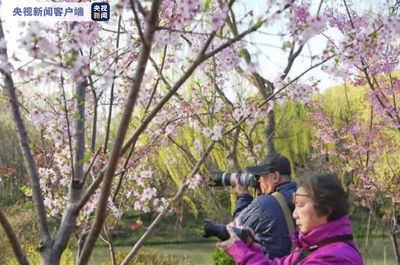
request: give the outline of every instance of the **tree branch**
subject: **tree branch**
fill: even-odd
[[[160,78],[164,78],[159,76],[157,79],[155,84],[151,95],[148,103],[145,108],[144,112],[144,116],[142,120],[142,122],[149,109],[153,100],[155,94],[157,90],[159,84]],[[159,70],[159,73],[162,73],[164,67],[166,55],[167,49],[168,46],[166,45],[164,49],[163,54],[162,61],[160,69],[158,69],[158,68],[155,61],[150,57],[150,59],[153,65],[156,69],[157,70]]]
[[[173,203],[179,200],[182,196],[188,187],[188,184],[184,184],[177,194],[173,198],[168,204],[160,213],[135,245],[128,255],[120,265],[128,265],[131,260],[136,254],[146,241],[149,236],[151,235],[154,230],[164,217],[170,210]],[[187,179],[192,179],[197,172],[205,161],[209,154],[213,148],[215,143],[216,142],[212,141],[203,154],[201,158],[197,163],[190,174]]]
[[[147,46],[146,40],[143,33],[140,23],[138,15],[136,11],[136,9],[133,0],[130,0],[131,5],[133,13],[134,13],[134,18],[139,34],[141,40],[143,44],[143,45]]]
[[[16,235],[11,225],[4,214],[3,213],[1,209],[0,210],[0,223],[2,226],[8,238],[12,248],[15,256],[19,263],[19,264],[24,265],[29,265],[29,263],[23,251]]]
[[[47,247],[51,247],[52,243],[48,227],[48,224],[46,216],[46,212],[41,192],[36,162],[35,161],[31,150],[27,132],[21,116],[19,108],[13,80],[11,74],[4,71],[5,70],[0,69],[8,95],[10,102],[13,115],[13,119],[16,125],[21,145],[22,150],[29,174],[32,191],[33,200],[35,208],[39,221],[39,227],[42,239],[40,245],[40,249]],[[4,34],[1,16],[0,19],[0,40],[4,39]],[[7,48],[0,48],[0,55],[5,56],[6,60],[8,59],[7,54]]]
[[[110,131],[111,122],[113,105],[114,97],[114,93],[116,69],[114,69],[114,73],[113,80],[111,87],[110,98],[109,113],[108,118],[106,131],[106,135],[103,152],[104,152],[105,155],[107,152],[108,143]],[[119,15],[118,28],[117,38],[116,47],[117,51],[116,52],[115,58],[115,62],[117,65],[119,56],[118,55],[119,44],[120,36],[121,23],[122,17],[123,16]]]
[[[54,242],[54,251],[62,253],[66,248],[71,235],[75,229],[77,216],[73,209],[73,205],[80,200],[82,193],[84,175],[84,171],[85,145],[85,124],[86,98],[87,76],[85,76],[82,82],[75,82],[75,90],[74,94],[75,98],[75,117],[74,122],[75,132],[73,136],[74,138],[74,148],[71,152],[74,150],[74,155],[73,159],[75,162],[73,170],[72,169],[73,175],[69,190],[69,195],[67,205],[64,212],[62,222],[58,233]],[[71,25],[71,31],[77,26],[78,22],[73,22]],[[79,54],[78,50],[74,50],[72,55],[77,58]],[[68,119],[68,114],[66,111],[66,115]],[[64,101],[65,99],[65,91],[64,93]]]
[[[298,76],[275,92],[267,98],[260,104],[259,103],[258,107],[261,107],[267,103],[272,99],[278,94],[290,85],[295,82],[308,72],[313,69],[323,64],[333,58],[335,56],[331,56],[317,64],[313,65]],[[234,129],[250,117],[251,115],[249,114],[241,119],[241,120],[230,129],[223,134],[224,135],[226,135],[233,131]]]
[[[147,19],[147,28],[144,36],[145,40],[148,45],[143,45],[137,64],[138,65],[134,77],[134,81],[130,90],[128,97],[116,135],[105,172],[96,214],[91,230],[85,243],[77,265],[84,265],[88,264],[91,255],[96,241],[100,233],[106,217],[108,200],[111,192],[111,188],[115,172],[120,156],[122,147],[133,111],[134,106],[136,102],[150,54],[154,35],[158,22],[158,12],[161,2],[160,0],[154,0],[152,6],[151,10]]]
[[[64,78],[62,74],[61,77],[61,82],[60,87],[62,91],[62,95],[64,107],[64,111],[66,122],[66,126],[67,126],[66,130],[68,137],[68,144],[70,156],[71,171],[72,177],[72,181],[74,178],[74,172],[75,168],[74,163],[73,149],[72,144],[72,137],[70,127],[69,113],[68,106],[65,93],[64,84]]]
[[[174,85],[171,89],[155,108],[151,112],[124,145],[121,150],[121,155],[125,153],[129,148],[130,146],[135,145],[141,133],[146,129],[148,125],[161,109],[175,93],[191,75],[197,67],[197,66],[217,53],[221,51],[247,35],[255,31],[260,27],[261,27],[262,23],[258,23],[260,24],[255,25],[232,39],[221,45],[217,48],[211,52],[205,53],[214,36],[215,32],[208,38],[204,45],[202,50],[196,59],[189,68],[182,76]]]

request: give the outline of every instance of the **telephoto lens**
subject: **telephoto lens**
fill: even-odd
[[[210,219],[205,219],[204,232],[203,238],[204,237],[208,238],[209,237],[214,236],[218,238],[222,241],[228,240],[230,237],[229,233],[226,228],[226,224],[217,224],[213,223]],[[247,240],[251,235],[250,229],[247,227],[240,228],[238,227],[233,227],[233,230],[235,233],[242,241],[246,242]]]
[[[210,177],[211,185],[214,186],[235,186],[236,184],[236,178],[242,186],[247,187],[259,188],[258,177],[254,175],[250,174],[233,173],[229,173],[217,171],[211,173]]]

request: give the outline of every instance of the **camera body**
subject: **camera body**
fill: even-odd
[[[205,219],[204,232],[203,238],[204,237],[209,237],[214,236],[218,238],[222,241],[228,240],[230,237],[229,233],[226,228],[226,224],[217,224],[213,223],[210,219]],[[246,227],[238,228],[240,227],[233,227],[233,230],[238,237],[243,241],[246,242],[248,238],[252,236],[250,228]]]
[[[235,186],[236,184],[236,179],[238,179],[239,183],[243,186],[247,188],[248,187],[259,188],[260,184],[258,182],[258,178],[260,177],[251,174],[233,173],[229,173],[217,171],[213,171],[215,172],[211,172],[210,179],[212,183],[213,186]]]

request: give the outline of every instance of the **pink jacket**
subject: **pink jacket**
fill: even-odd
[[[290,235],[293,243],[297,247],[292,253],[284,257],[271,260],[265,257],[261,249],[253,243],[249,248],[241,241],[237,241],[228,249],[228,253],[232,256],[237,264],[242,265],[291,265],[295,264],[300,265],[315,265],[319,264],[330,265],[336,264],[345,265],[362,265],[363,261],[353,240],[349,239],[344,241],[323,244],[314,251],[309,252],[308,256],[300,261],[298,259],[304,250],[308,250],[308,247],[314,246],[328,239],[352,234],[352,231],[348,215],[327,223],[313,230],[306,235],[298,231],[296,231]]]

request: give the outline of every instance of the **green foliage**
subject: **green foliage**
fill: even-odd
[[[236,264],[231,256],[226,253],[223,251],[217,248],[216,247],[212,253],[212,265],[234,265]]]
[[[164,220],[164,222],[160,223],[154,231],[152,235],[146,242],[146,244],[180,243],[185,242],[205,242],[206,240],[202,238],[203,232],[203,228],[204,210],[199,211],[199,215],[197,219],[194,218],[192,210],[186,202],[179,208],[181,210],[176,214],[172,212],[167,214]],[[134,229],[131,228],[140,221],[145,226],[150,223],[156,218],[156,214],[152,213],[145,214],[133,211],[126,211],[114,231],[113,240],[115,244],[119,246],[124,245],[132,245],[137,242],[146,230],[144,226]]]
[[[227,158],[225,153],[222,148],[220,148],[216,147],[213,151],[211,157],[210,157],[215,165],[216,168],[224,170],[229,172],[230,171],[229,168]]]
[[[207,9],[208,11],[209,6],[210,8],[211,0],[206,0],[205,3],[204,7],[206,11]]]
[[[14,204],[10,207],[3,209],[4,213],[11,225],[19,241],[20,245],[31,265],[40,265],[40,255],[36,248],[39,244],[40,234],[37,225],[37,219],[31,203],[28,202]],[[10,244],[1,225],[0,227],[0,244],[1,248],[0,255],[0,264],[13,265],[19,264],[15,258]],[[75,259],[72,250],[67,248],[63,253],[60,265],[73,265]],[[54,227],[54,223],[50,218],[49,223],[50,230]]]
[[[77,161],[80,163],[89,163],[91,160],[91,156],[90,152],[87,152],[82,159],[83,160]]]
[[[350,117],[350,112],[361,114],[363,119],[369,118],[369,112],[368,103],[365,97],[365,88],[361,87],[353,87],[345,85],[340,85],[326,90],[323,95],[323,108],[326,113],[328,113],[332,120],[334,126],[340,125],[347,121]]]
[[[26,254],[28,260],[31,265],[41,265],[40,259],[40,255],[39,253],[34,246],[30,245],[26,246],[22,246]],[[60,265],[74,265],[75,263],[74,253],[71,250],[67,248],[63,253],[61,258],[60,261]],[[21,264],[13,257],[5,263],[3,264],[8,265],[16,265]]]
[[[189,205],[191,209],[193,214],[195,217],[196,219],[198,216],[198,211],[196,206],[194,202],[187,196],[183,196],[183,200]]]
[[[0,114],[1,125],[0,128],[0,138],[5,140],[0,142],[0,206],[5,207],[9,206],[24,198],[23,194],[20,190],[22,183],[22,178],[25,173],[24,161],[21,153],[19,139],[16,133],[16,129],[9,114],[2,112]],[[0,108],[5,108],[4,102],[0,100]],[[16,173],[10,174],[9,172],[11,168]]]
[[[131,265],[135,264],[136,265],[152,265],[156,264],[171,265],[192,265],[191,260],[186,257],[177,257],[170,255],[160,253],[153,249],[141,248],[140,250],[129,263]],[[128,250],[116,251],[116,263],[121,264],[130,251]],[[112,265],[112,262],[106,262],[108,263],[103,263],[103,265]]]
[[[350,215],[350,219],[352,226],[353,234],[355,238],[363,238],[367,236],[367,233],[370,237],[375,238],[381,238],[385,236],[383,231],[369,213],[369,210],[365,208],[357,207],[358,208],[353,208],[351,213]],[[370,231],[367,231],[368,223],[370,223]],[[364,246],[358,246],[361,248]]]
[[[282,48],[285,52],[286,50],[293,47],[295,43],[293,42],[289,42],[285,44]]]
[[[235,192],[231,189],[230,191],[230,195],[231,209],[230,213],[233,215],[231,216],[233,216],[235,208],[236,202],[236,196]]]
[[[288,102],[283,105],[275,105],[274,109],[275,113],[276,127],[277,127],[275,137],[275,147],[279,153],[287,157],[291,161],[293,175],[295,176],[295,167],[302,166],[306,164],[309,160],[311,148],[312,132],[311,128],[305,126],[308,116],[308,112],[307,105],[296,103]]]
[[[207,145],[209,141],[202,133],[187,124],[180,127],[176,137],[167,145],[163,144],[157,152],[157,156],[149,156],[146,161],[140,160],[144,168],[152,170],[157,177],[155,183],[160,183],[159,195],[167,198],[173,196],[176,190],[180,189]],[[303,165],[309,160],[311,144],[311,129],[305,127],[304,124],[307,117],[308,106],[289,102],[282,106],[276,105],[275,109],[277,128],[275,142],[277,150],[290,159],[294,167]],[[200,212],[205,216],[215,218],[217,222],[226,222],[231,216],[235,203],[235,195],[226,191],[229,189],[216,188],[211,190],[206,183],[203,188],[188,192],[188,197],[182,200],[188,210],[197,218]],[[264,123],[258,123],[253,131],[251,125],[243,123],[243,132],[253,132],[249,135],[240,134],[237,154],[239,169],[243,171],[244,167],[252,165],[260,161],[266,154],[265,148],[255,153],[252,149],[257,145],[263,146],[265,141],[263,135]],[[238,170],[232,167],[228,158],[229,149],[232,145],[232,136],[227,136],[217,143],[211,152],[207,161],[201,168],[199,174],[206,175],[213,170],[232,172]],[[141,145],[145,146],[154,140],[144,134],[141,138]],[[202,148],[201,153],[195,153],[194,141],[199,141]],[[192,218],[186,215],[181,218]],[[209,107],[205,105],[204,112]]]

